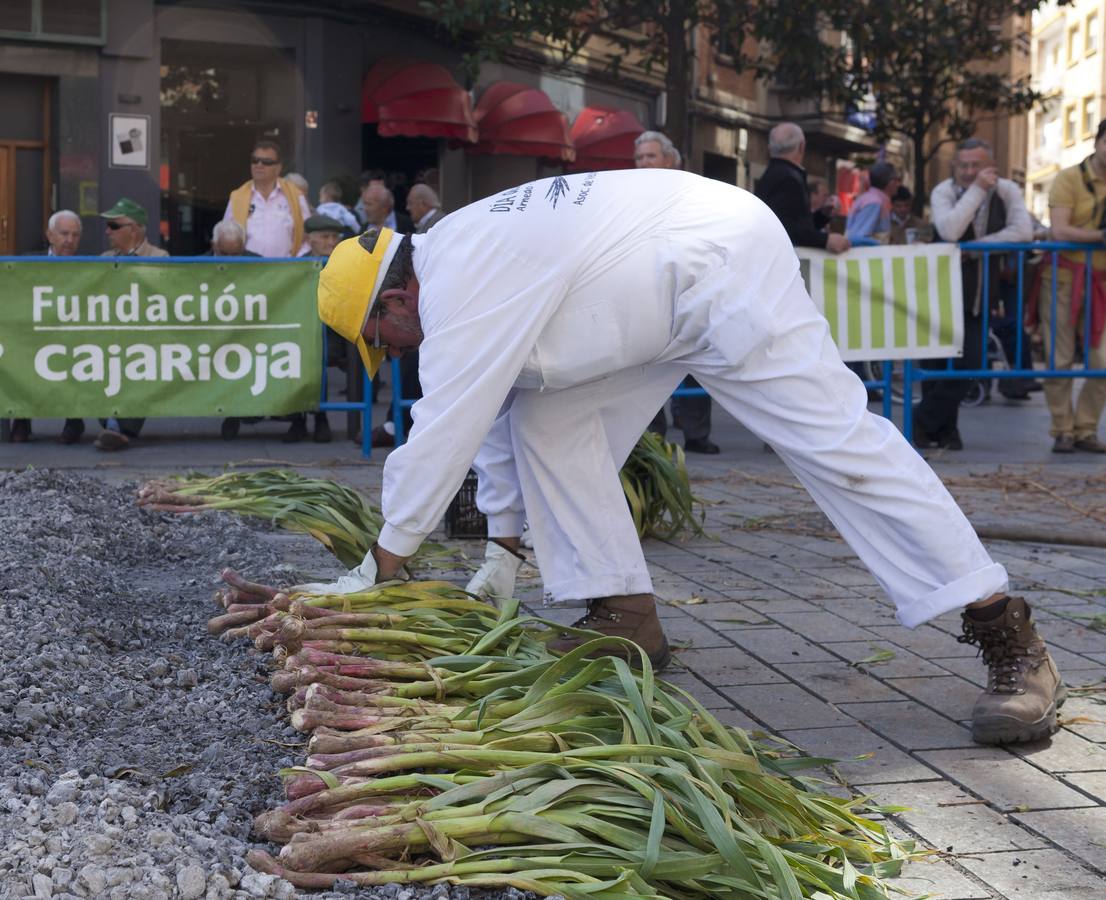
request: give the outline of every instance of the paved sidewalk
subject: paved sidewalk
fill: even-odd
[[[911,809],[893,816],[895,830],[941,852],[931,861],[911,864],[900,885],[908,891],[950,898],[1101,898],[1106,894],[1106,550],[1094,546],[988,541],[992,554],[1009,568],[1015,590],[1028,597],[1072,695],[1063,710],[1064,727],[1052,740],[1007,750],[975,746],[965,723],[986,671],[972,648],[956,642],[960,618],[952,614],[913,631],[900,627],[875,583],[777,458],[748,433],[716,412],[715,439],[725,448],[721,457],[689,459],[696,492],[708,502],[707,527],[714,539],[647,543],[646,550],[669,635],[678,643],[677,666],[667,673],[728,723],[779,735],[813,754],[837,757],[836,775],[852,790]],[[936,454],[931,461],[976,524],[983,529],[1017,526],[1037,535],[1099,541],[1106,533],[1106,469],[1100,456],[1054,457],[1048,451],[1047,414],[1038,395],[1020,407],[1001,402],[964,413],[965,452]],[[111,480],[132,480],[189,468],[218,468],[229,461],[288,462],[377,494],[381,459],[363,463],[350,443],[282,445],[280,422],[245,427],[237,443],[218,440],[218,420],[153,421],[140,447],[117,455],[98,454],[87,444],[63,448],[44,438],[25,446],[0,445],[0,467],[53,466],[80,469]],[[521,583],[526,601],[540,603],[540,586],[533,571]],[[535,610],[565,621],[579,610]],[[36,433],[55,434],[61,423],[36,423]]]

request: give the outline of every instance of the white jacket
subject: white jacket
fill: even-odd
[[[668,170],[628,170],[543,179],[504,191],[450,214],[425,235],[414,235],[414,269],[420,284],[419,310],[424,334],[419,373],[424,395],[413,407],[414,426],[407,443],[390,454],[384,472],[382,504],[386,525],[379,536],[382,548],[409,556],[438,524],[511,388],[552,391],[600,379],[625,369],[676,360],[710,345],[711,327],[731,315],[709,279],[724,266],[744,273],[746,293],[784,289],[799,267],[781,224],[765,205],[744,190],[684,172]],[[722,349],[733,365],[741,362],[741,346]]]

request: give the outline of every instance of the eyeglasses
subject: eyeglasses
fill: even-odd
[[[107,230],[115,231],[135,225],[136,223],[129,222],[107,221],[106,226]]]
[[[253,165],[273,166],[279,164],[279,160],[271,158],[264,158],[253,156],[252,155],[249,162]]]
[[[380,336],[380,322],[383,309],[379,304],[375,314],[373,348],[379,350],[382,346]]]

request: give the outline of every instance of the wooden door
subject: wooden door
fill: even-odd
[[[14,255],[16,251],[15,232],[16,209],[15,156],[14,148],[0,143],[0,255]]]

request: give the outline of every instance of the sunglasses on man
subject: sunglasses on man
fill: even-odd
[[[116,231],[126,227],[134,226],[137,223],[130,222],[108,221],[105,226],[109,230]]]
[[[278,159],[255,157],[257,156],[251,156],[250,161],[252,165],[274,166],[280,163]]]

